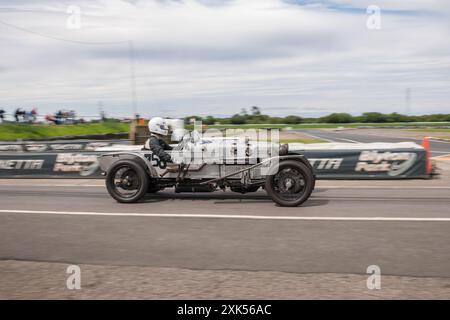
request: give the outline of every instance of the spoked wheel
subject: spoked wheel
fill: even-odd
[[[274,202],[282,206],[286,206],[291,207],[300,205],[308,199],[314,189],[315,179],[312,170],[304,164],[298,161],[289,160],[287,161],[282,161],[279,165],[279,169],[277,173],[271,176],[267,177],[265,187],[268,194]]]
[[[109,169],[106,179],[106,186],[109,193],[117,202],[128,203],[137,202],[146,194],[149,182],[149,178],[143,167],[131,160],[122,160],[114,164],[112,168]]]

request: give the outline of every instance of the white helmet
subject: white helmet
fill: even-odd
[[[152,134],[153,133],[161,135],[168,135],[168,127],[164,119],[160,117],[155,117],[151,119],[148,124],[149,130]]]

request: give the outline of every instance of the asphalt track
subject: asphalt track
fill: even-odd
[[[0,297],[71,297],[63,288],[64,279],[57,280],[61,264],[83,264],[83,270],[95,268],[92,293],[86,298],[134,296],[131,283],[141,288],[147,288],[142,279],[153,278],[152,286],[138,297],[178,297],[192,297],[203,291],[202,297],[259,297],[262,291],[269,297],[325,297],[370,297],[372,293],[365,291],[348,295],[357,287],[365,288],[365,278],[356,281],[353,275],[366,276],[368,266],[377,265],[385,276],[414,277],[403,281],[397,280],[386,286],[393,297],[404,297],[414,292],[413,298],[433,297],[440,298],[447,296],[450,274],[450,162],[438,161],[442,179],[389,181],[318,181],[315,192],[303,206],[296,208],[282,208],[275,205],[262,191],[244,195],[228,192],[193,194],[174,194],[171,189],[146,197],[142,204],[117,204],[107,193],[102,180],[0,180],[0,273],[6,281],[0,289]],[[344,142],[377,142],[378,137],[354,133],[307,130],[313,135],[330,140]],[[450,153],[450,143],[431,141],[432,156],[440,156]],[[282,283],[274,281],[272,272],[284,272]],[[384,142],[401,142],[409,139],[381,137]],[[240,280],[230,280],[229,272],[241,274]],[[287,284],[293,281],[297,286],[293,294]],[[228,295],[220,295],[230,286],[236,286]],[[132,267],[153,268],[139,273]],[[245,285],[254,288],[254,293],[247,295]],[[107,285],[117,282],[115,289]],[[104,271],[111,275],[107,281]],[[118,265],[120,269],[107,269]],[[327,284],[333,289],[322,288]]]
[[[418,144],[422,143],[422,139],[400,137],[382,136],[366,134],[361,134],[354,130],[333,131],[329,130],[311,129],[303,129],[298,131],[304,132],[310,135],[327,140],[334,142],[349,143],[362,143],[385,142],[391,143],[404,142],[408,141],[410,142],[414,142]],[[430,144],[431,156],[440,156],[446,154],[450,154],[450,142],[439,141],[431,139]]]
[[[282,208],[273,204],[263,191],[244,195],[226,192],[206,194],[174,194],[171,190],[147,197],[144,202],[136,204],[118,204],[109,197],[101,180],[0,180],[0,259],[56,262],[101,265],[166,267],[205,270],[277,271],[299,273],[365,274],[368,266],[377,264],[384,275],[424,277],[450,277],[450,185],[446,179],[406,181],[319,181],[311,198],[300,208]]]

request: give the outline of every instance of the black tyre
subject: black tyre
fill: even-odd
[[[146,193],[149,185],[149,176],[141,165],[132,160],[120,160],[113,165],[108,171],[106,178],[106,186],[109,193],[116,201],[123,203],[131,203],[139,201]]]
[[[299,206],[309,198],[314,188],[315,180],[312,170],[306,165],[301,162],[293,160],[279,162],[279,168],[276,174],[267,177],[265,187],[267,193],[273,201],[281,206],[290,207]]]

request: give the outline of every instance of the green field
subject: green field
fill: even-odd
[[[106,121],[106,122],[71,125],[24,124],[8,123],[0,124],[0,141],[14,141],[18,139],[43,139],[51,137],[55,137],[96,134],[117,133],[129,132],[129,124],[116,121]],[[372,123],[322,124],[317,123],[292,125],[282,124],[253,124],[233,125],[229,124],[225,125],[213,125],[207,126],[208,128],[225,129],[243,129],[276,128],[310,129],[321,128],[337,128],[341,127],[346,128],[371,127],[409,127],[415,130],[421,131],[438,132],[450,132],[450,122],[412,122],[408,123]],[[299,141],[297,142],[312,143],[319,141]],[[191,131],[194,127],[189,125],[185,127]]]
[[[450,132],[450,127],[449,129],[445,128],[431,128],[427,129],[423,128],[425,129],[416,129],[413,131],[424,132]]]
[[[18,139],[33,139],[68,136],[79,135],[118,133],[129,132],[129,124],[116,121],[106,121],[106,122],[69,125],[26,124],[6,123],[0,124],[0,140],[5,141],[14,141]]]

